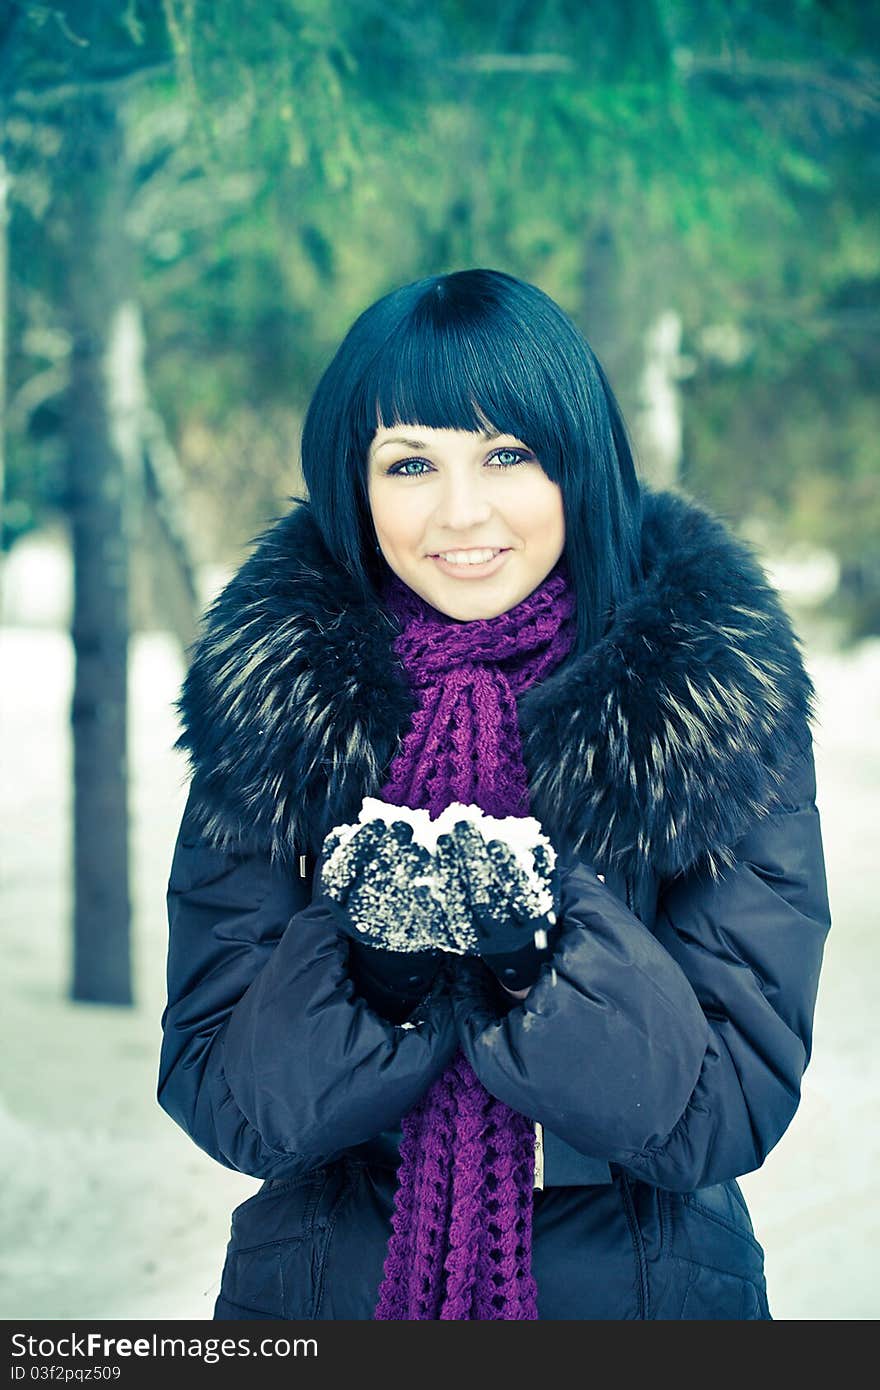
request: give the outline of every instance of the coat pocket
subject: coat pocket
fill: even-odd
[[[669,1276],[661,1308],[656,1309],[656,1317],[689,1320],[769,1320],[762,1248],[755,1237],[743,1198],[732,1182],[685,1193],[664,1193],[665,1209],[668,1214],[664,1233]]]
[[[691,1223],[689,1227],[698,1246],[710,1255],[733,1260],[737,1272],[748,1274],[758,1271],[763,1278],[764,1252],[756,1238],[745,1202],[735,1183],[730,1182],[696,1190],[682,1195],[682,1204]],[[736,1255],[730,1237],[743,1246]]]
[[[214,1318],[254,1317],[294,1319],[312,1319],[319,1295],[322,1269],[331,1226],[322,1216],[335,1205],[343,1185],[341,1170],[335,1165],[330,1168],[320,1168],[298,1178],[265,1181],[259,1191],[235,1209]]]

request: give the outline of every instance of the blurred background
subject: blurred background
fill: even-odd
[[[301,485],[297,459],[301,418],[317,379],[355,315],[388,289],[427,274],[483,265],[538,283],[579,323],[605,367],[628,420],[643,477],[708,504],[756,547],[798,628],[819,698],[816,756],[833,916],[802,1108],[762,1171],[744,1178],[777,1319],[876,1318],[879,1128],[875,1099],[876,827],[880,752],[880,479],[878,441],[880,9],[850,0],[673,0],[381,3],[377,0],[8,0],[0,5],[0,747],[5,991],[0,1034],[0,1317],[210,1318],[233,1207],[258,1185],[215,1164],[179,1132],[154,1101],[166,948],[165,885],[187,783],[173,708],[201,610]]]

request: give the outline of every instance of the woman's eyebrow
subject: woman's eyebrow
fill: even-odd
[[[425,448],[429,447],[424,441],[408,438],[396,436],[385,440],[377,446],[374,452],[378,453],[382,448],[392,444],[401,444],[411,448]]]
[[[387,445],[396,444],[401,444],[411,448],[422,449],[431,448],[430,444],[424,441],[406,437],[395,436],[382,441],[374,450],[374,454],[378,452]],[[483,432],[479,435],[485,442],[502,437],[500,433],[487,433]]]

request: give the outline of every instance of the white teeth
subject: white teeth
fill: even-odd
[[[485,549],[483,550],[444,552],[440,553],[439,557],[453,564],[479,564],[486,563],[500,553],[500,550]]]

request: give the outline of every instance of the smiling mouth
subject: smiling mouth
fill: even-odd
[[[444,552],[433,552],[429,558],[441,559],[450,564],[458,564],[463,566],[486,564],[508,548],[504,547],[482,547],[478,548],[451,550]]]

